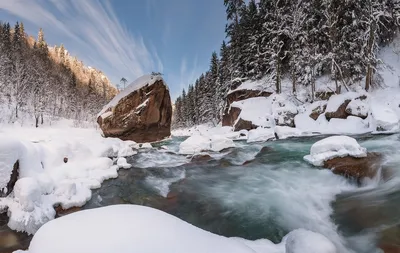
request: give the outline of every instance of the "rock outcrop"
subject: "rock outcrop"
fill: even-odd
[[[234,126],[234,125],[238,118],[241,112],[241,108],[233,107],[230,105],[234,102],[245,100],[250,98],[261,97],[268,97],[273,93],[269,92],[256,90],[241,89],[232,92],[227,95],[226,104],[222,120],[222,125],[225,126]],[[255,129],[250,127],[245,127],[243,128],[239,127],[235,127],[236,131],[247,129],[245,130]]]
[[[153,75],[147,75],[138,79],[130,85],[113,99],[99,114],[97,121],[104,134],[105,137],[115,137],[124,140],[129,140],[141,143],[159,141],[170,136],[171,121],[172,113],[172,107],[171,100],[168,88],[161,76]]]

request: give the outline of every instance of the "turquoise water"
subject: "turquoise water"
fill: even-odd
[[[277,243],[290,231],[299,228],[304,228],[324,234],[335,243],[341,252],[378,252],[375,247],[383,241],[393,243],[389,236],[382,236],[390,227],[396,227],[400,217],[397,211],[400,204],[400,185],[396,183],[400,161],[398,151],[400,147],[399,136],[357,136],[359,143],[370,150],[383,153],[387,156],[386,166],[390,166],[393,172],[393,179],[388,182],[384,182],[377,179],[367,181],[361,186],[329,171],[313,167],[303,161],[303,156],[309,153],[311,145],[323,137],[314,137],[300,138],[249,145],[243,142],[237,142],[237,147],[217,154],[210,153],[213,159],[194,162],[184,156],[174,154],[183,138],[169,140],[156,147],[167,147],[169,151],[151,150],[143,151],[127,160],[135,167],[129,170],[122,170],[118,179],[105,182],[101,189],[94,191],[92,199],[84,208],[93,208],[107,205],[125,203],[145,205],[163,210],[199,227],[214,233],[230,237],[240,237],[252,240],[265,238]],[[360,211],[365,215],[364,219],[373,219],[377,222],[357,222],[355,218]]]

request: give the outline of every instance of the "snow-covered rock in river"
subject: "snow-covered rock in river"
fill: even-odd
[[[273,129],[269,128],[263,128],[259,127],[261,128],[254,129],[250,131],[249,132],[247,141],[248,143],[259,142],[263,142],[274,139],[275,137],[275,133]]]
[[[239,238],[228,238],[205,231],[175,217],[159,210],[143,206],[129,205],[115,205],[95,209],[87,210],[67,215],[47,223],[35,234],[26,253],[67,253],[76,252],[97,253],[107,253],[111,252],[126,253],[138,252],[143,253],[189,253],[207,253],[211,252],[220,253],[331,253],[337,253],[335,246],[324,236],[304,229],[296,230],[288,234],[279,245],[266,240],[249,241]],[[98,228],[101,223],[101,229]]]
[[[337,157],[344,157],[349,156],[359,158],[363,157],[367,157],[367,152],[366,148],[361,147],[355,139],[347,136],[332,136],[319,141],[312,145],[310,155],[305,155],[304,160],[315,166],[323,166],[325,161],[327,161]]]
[[[207,137],[200,135],[193,135],[181,143],[179,147],[179,154],[192,155],[200,153],[203,151],[210,151],[219,152],[223,150],[229,148],[236,146],[232,140],[222,136],[215,136]]]
[[[161,76],[149,75],[145,75],[135,81],[122,91],[112,100],[107,104],[99,114],[97,121],[106,137],[116,137],[125,140],[130,140],[141,143],[158,141],[170,136],[170,132],[172,112],[171,100],[168,88]]]

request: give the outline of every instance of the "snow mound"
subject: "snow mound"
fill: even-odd
[[[319,234],[302,229],[296,230],[288,234],[279,245],[266,240],[249,241],[239,238],[228,238],[211,233],[196,227],[171,215],[149,207],[132,205],[115,205],[95,209],[87,210],[71,214],[49,222],[38,231],[33,238],[27,253],[68,253],[72,252],[103,253],[115,252],[122,253],[162,253],[166,252],[171,253],[264,253],[337,253],[335,246],[325,237]],[[59,238],[64,238],[60,242]]]
[[[259,127],[261,128],[254,129],[250,131],[249,130],[247,142],[249,143],[258,142],[265,142],[267,141],[275,138],[275,133],[273,129],[269,128],[263,128]]]
[[[181,143],[179,147],[179,153],[186,155],[192,155],[200,153],[203,151],[210,151],[219,152],[223,150],[228,148],[235,147],[233,140],[227,138],[222,136],[215,136],[207,137],[199,135],[193,135]]]
[[[301,229],[290,232],[286,238],[286,253],[337,253],[335,245],[323,235],[306,230]]]
[[[249,253],[254,252],[243,244],[231,239],[213,234],[195,227],[173,216],[158,210],[143,206],[125,205],[117,205],[96,209],[83,211],[71,214],[52,221],[44,225],[36,234],[32,240],[29,249],[28,253],[69,253],[73,252],[104,253],[114,252],[123,253],[162,253],[166,252],[181,253],[201,253],[210,252]],[[60,242],[59,238],[64,238]]]
[[[359,145],[357,141],[353,138],[346,136],[332,136],[319,141],[312,145],[310,155],[305,155],[304,160],[315,166],[323,166],[324,162],[331,159],[338,157],[343,157],[350,156],[359,158],[367,156],[367,150]]]
[[[163,81],[162,77],[159,75],[145,75],[137,79],[129,85],[112,99],[101,111],[98,115],[98,117],[105,113],[110,109],[116,106],[119,102],[122,99],[131,93],[144,87],[148,85],[152,85],[158,81]],[[107,116],[103,116],[101,117],[105,118],[111,115],[107,114]]]

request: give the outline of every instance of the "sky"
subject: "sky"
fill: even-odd
[[[220,46],[225,37],[224,33],[226,21],[225,8],[222,0],[0,0],[0,20],[12,23],[23,21],[27,34],[36,36],[40,27],[44,29],[46,42],[51,46],[63,44],[72,56],[76,56],[87,65],[102,70],[116,85],[124,76],[130,83],[142,75],[155,71],[163,73],[165,79],[170,88],[173,100],[181,93],[182,89],[193,83],[200,74],[208,69],[212,52],[219,51]]]

